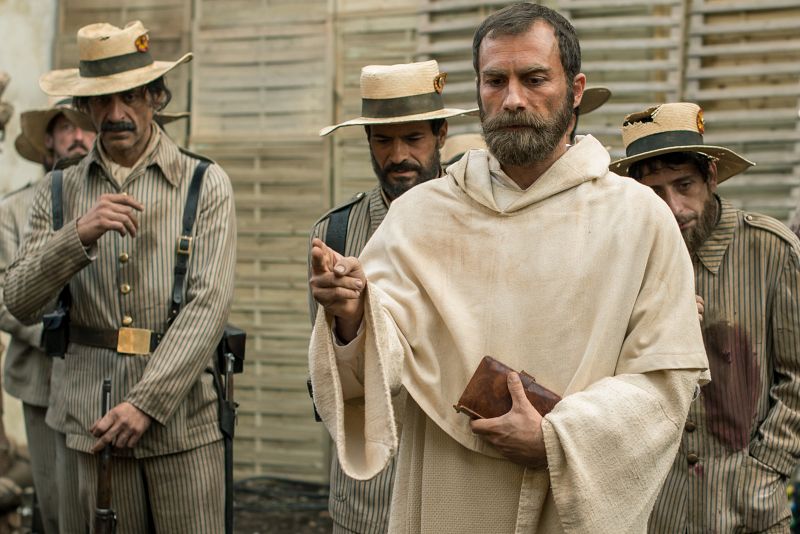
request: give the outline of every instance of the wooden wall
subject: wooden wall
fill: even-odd
[[[308,232],[315,220],[330,207],[376,184],[362,127],[344,128],[322,140],[317,134],[320,127],[360,115],[359,76],[362,65],[395,63],[434,58],[449,75],[443,97],[449,106],[475,106],[475,83],[471,60],[472,32],[484,17],[511,1],[487,0],[126,0],[113,4],[100,0],[64,0],[60,3],[56,55],[57,66],[75,66],[74,34],[81,25],[104,20],[120,25],[139,17],[150,30],[155,58],[176,58],[191,49],[196,57],[189,67],[180,67],[167,79],[176,96],[171,110],[192,109],[191,146],[215,159],[228,171],[235,188],[239,230],[237,282],[232,321],[249,331],[247,370],[236,383],[241,409],[236,441],[236,476],[265,474],[307,480],[326,479],[328,439],[322,426],[313,421],[305,386],[308,333],[306,254]],[[619,127],[625,114],[666,101],[695,100],[707,110],[707,142],[727,145],[759,163],[757,167],[723,185],[723,192],[740,205],[785,219],[800,200],[800,11],[796,0],[550,0],[545,3],[570,17],[581,37],[588,86],[606,85],[615,93],[607,105],[580,120],[579,133],[591,132],[609,146],[614,158],[622,155]],[[451,119],[451,133],[478,130],[477,117]]]

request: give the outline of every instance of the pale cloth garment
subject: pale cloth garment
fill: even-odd
[[[697,319],[691,262],[670,211],[648,188],[608,172],[609,155],[599,142],[586,135],[525,191],[517,191],[488,152],[473,149],[442,178],[419,185],[398,199],[360,257],[368,279],[364,322],[358,337],[345,347],[335,345],[330,315],[318,313],[309,354],[316,404],[335,442],[343,470],[356,479],[373,477],[400,448],[389,532],[645,532],[648,516],[678,447],[682,427],[696,384],[708,381],[707,362]],[[452,408],[482,356],[488,354],[536,376],[539,382],[566,397],[541,423],[550,471],[529,469],[508,461],[469,428],[469,420]],[[393,420],[392,395],[404,388],[408,393],[401,444]]]

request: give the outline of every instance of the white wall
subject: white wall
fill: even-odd
[[[19,132],[19,112],[46,106],[48,97],[39,89],[38,79],[43,73],[49,71],[52,63],[52,46],[55,27],[57,0],[0,0],[0,70],[6,71],[12,78],[2,98],[15,107],[15,113],[8,126],[0,155],[0,194],[6,193],[40,177],[43,173],[41,166],[27,162],[16,153],[13,142]],[[26,442],[20,402],[10,397],[3,390],[3,421],[8,435],[18,442]],[[0,339],[7,342],[7,336],[3,335]]]
[[[44,174],[41,167],[21,158],[14,149],[14,140],[19,132],[19,112],[47,106],[47,98],[38,85],[39,76],[50,70],[52,62],[52,50],[58,0],[0,0],[0,70],[5,70],[12,77],[2,99],[9,102],[15,107],[15,113],[8,126],[0,155],[0,194],[16,189]]]

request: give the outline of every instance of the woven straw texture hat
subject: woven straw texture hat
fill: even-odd
[[[0,140],[2,139],[2,135],[5,130],[5,126],[10,119],[13,113],[13,106],[6,102],[0,101]],[[0,99],[4,91],[10,80],[10,76],[4,71],[0,71]]]
[[[173,62],[154,61],[149,51],[149,36],[148,31],[139,20],[128,23],[123,29],[106,23],[97,23],[82,27],[77,34],[79,53],[79,68],[52,71],[40,77],[40,86],[44,92],[50,95],[93,96],[121,92],[144,85],[161,77],[177,66],[193,59],[190,52]]]
[[[716,160],[718,183],[744,171],[755,164],[726,148],[703,144],[703,134],[705,129],[702,109],[694,103],[673,103],[665,104],[626,116],[622,128],[622,136],[627,156],[610,164],[610,170],[623,176],[627,174],[631,165],[639,161],[663,154],[675,152],[694,152],[703,154]]]
[[[442,96],[446,75],[439,72],[438,63],[434,60],[423,62],[392,65],[367,65],[361,70],[360,86],[362,101],[362,115],[357,118],[323,128],[318,135],[324,136],[343,126],[383,124],[390,124],[447,118],[468,113],[476,112],[477,108],[468,110],[444,107]]]
[[[593,87],[585,89],[583,95],[581,103],[578,107],[579,113],[581,115],[587,114],[597,109],[607,102],[611,96],[611,91],[605,87]]]
[[[447,165],[453,163],[459,159],[468,151],[472,149],[487,149],[486,144],[481,134],[475,133],[467,133],[447,137],[443,146],[440,151],[441,159],[443,165]]]
[[[57,116],[62,114],[74,125],[84,130],[96,131],[89,117],[73,108],[71,97],[60,97],[51,97],[47,108],[25,111],[20,116],[21,132],[15,140],[15,147],[20,155],[27,160],[37,163],[43,163],[49,152],[45,144],[45,138],[48,126]]]

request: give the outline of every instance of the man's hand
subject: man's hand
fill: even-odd
[[[138,219],[136,213],[143,211],[144,206],[131,197],[125,194],[103,194],[95,205],[77,221],[77,228],[79,237],[83,246],[91,246],[104,234],[109,231],[117,231],[121,236],[130,235],[135,238],[138,227]]]
[[[98,440],[93,447],[91,453],[101,452],[109,443],[116,448],[133,448],[151,424],[152,418],[129,402],[122,402],[109,411],[101,418],[94,423],[90,431]]]
[[[311,258],[311,277],[309,282],[313,298],[324,307],[326,311],[336,317],[337,334],[342,341],[349,342],[355,337],[363,316],[364,304],[364,291],[367,281],[359,261],[354,257],[344,257],[329,247],[321,240],[316,238],[312,241]]]
[[[699,320],[702,324],[703,321],[704,307],[704,301],[702,297],[698,295],[696,295],[696,301],[697,309]]]
[[[504,456],[512,462],[528,467],[543,468],[547,467],[547,458],[541,425],[542,417],[526,397],[523,386],[517,373],[509,373],[507,377],[508,388],[512,398],[513,404],[509,412],[499,417],[487,419],[477,419],[470,422],[471,429],[474,433],[480,435],[495,447]]]

